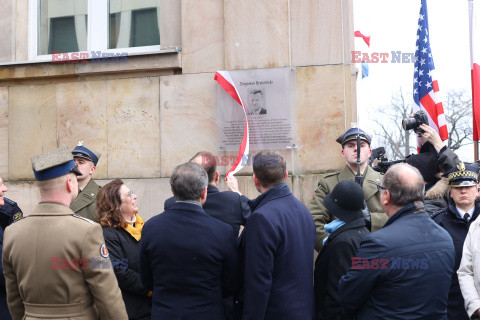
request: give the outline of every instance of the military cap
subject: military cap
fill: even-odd
[[[343,134],[336,139],[337,142],[343,146],[346,142],[357,139],[357,135],[359,135],[361,140],[363,140],[371,144],[371,138],[366,132],[359,128],[350,128]]]
[[[478,168],[468,165],[463,164],[465,163],[459,163],[456,167],[452,169],[445,173],[445,175],[448,179],[450,186],[454,187],[475,186],[478,182]]]
[[[52,179],[60,176],[65,175],[71,172],[77,175],[82,175],[78,168],[73,159],[73,157],[67,147],[61,147],[52,151],[31,157],[32,166],[36,180],[40,181],[45,180]]]
[[[98,161],[101,156],[101,154],[90,147],[88,147],[82,142],[84,141],[79,141],[79,142],[72,152],[73,156],[76,157],[80,157],[91,161],[94,162],[95,166],[97,165]]]

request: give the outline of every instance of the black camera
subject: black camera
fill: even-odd
[[[402,120],[402,125],[404,129],[405,130],[409,130],[413,129],[417,133],[424,133],[424,130],[423,130],[418,127],[422,124],[427,124],[428,126],[429,120],[428,122],[428,117],[425,111],[421,110],[420,110],[415,113],[413,118],[407,118]]]

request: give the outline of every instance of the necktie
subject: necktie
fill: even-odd
[[[465,222],[467,222],[468,223],[470,216],[468,213],[465,213],[464,218]]]

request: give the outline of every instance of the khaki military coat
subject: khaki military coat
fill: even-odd
[[[321,249],[323,242],[327,235],[325,231],[324,226],[334,220],[335,218],[325,207],[323,203],[324,197],[331,192],[338,182],[342,180],[355,180],[355,173],[346,165],[342,170],[332,173],[321,175],[319,179],[318,188],[316,189],[313,197],[307,206],[314,219],[316,230],[316,235],[315,248],[318,252]],[[382,181],[382,174],[374,170],[368,165],[364,174],[363,188],[367,205],[371,214],[372,231],[376,231],[382,227],[388,219],[380,204],[380,193],[377,189],[376,183]]]
[[[78,195],[74,202],[70,206],[73,212],[81,216],[95,221],[97,220],[95,215],[96,207],[96,197],[101,187],[92,179]]]
[[[113,320],[124,320],[128,319],[121,293],[104,245],[102,230],[99,224],[75,215],[68,207],[55,203],[40,203],[30,215],[12,224],[5,231],[2,261],[5,275],[8,306],[14,320],[55,319],[90,320],[98,319]]]

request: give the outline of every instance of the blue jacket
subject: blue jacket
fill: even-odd
[[[474,212],[470,220],[467,222],[457,216],[458,211],[457,211],[455,203],[452,198],[449,198],[448,203],[448,208],[432,216],[432,219],[449,233],[452,238],[455,249],[456,256],[453,276],[448,298],[448,303],[447,312],[449,320],[468,320],[469,318],[464,306],[464,302],[459,283],[457,273],[462,258],[463,246],[465,240],[470,226],[477,218],[480,212],[480,202],[476,201]]]
[[[397,319],[434,320],[447,319],[447,301],[450,284],[455,262],[455,251],[452,240],[448,233],[434,222],[423,210],[417,209],[413,203],[402,208],[389,219],[383,228],[367,236],[361,243],[356,255],[356,259],[352,261],[352,267],[340,281],[339,286],[339,293],[343,312],[347,315],[356,315],[356,320],[390,320]]]
[[[223,320],[225,317],[222,298],[237,289],[239,262],[239,256],[236,244],[236,238],[230,226],[207,215],[200,206],[188,203],[177,202],[163,213],[150,219],[143,227],[140,245],[139,263],[142,282],[145,288],[153,291],[152,319],[187,320]]]
[[[205,213],[219,220],[232,226],[235,236],[239,234],[240,225],[245,225],[246,221],[250,215],[250,208],[248,205],[248,198],[241,196],[234,192],[228,191],[221,192],[214,186],[208,184],[207,193],[207,199],[203,206]],[[172,197],[165,201],[164,206],[164,210],[168,210],[175,201],[176,200]]]
[[[251,203],[252,215],[248,220],[241,240],[244,262],[244,299],[243,320],[259,319],[286,320],[298,319],[307,320],[313,318],[314,308],[313,281],[313,260],[315,236],[315,228],[313,220],[307,208],[293,196],[286,184],[281,184],[272,188],[261,195]]]

